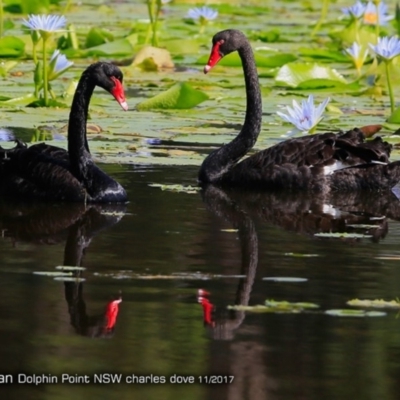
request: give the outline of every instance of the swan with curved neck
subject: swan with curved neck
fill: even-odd
[[[379,137],[366,142],[363,129],[356,128],[345,133],[341,132],[337,134],[331,132],[290,139],[258,152],[240,161],[253,147],[261,130],[262,110],[262,102],[257,71],[252,49],[245,35],[237,30],[229,29],[217,33],[212,40],[212,51],[203,72],[207,73],[226,55],[237,50],[241,60],[244,74],[247,101],[245,119],[241,130],[233,140],[207,155],[201,166],[198,177],[200,184],[217,184],[262,189],[286,189],[323,191],[332,190],[379,190],[390,189],[400,181],[400,162],[389,163],[391,146]]]
[[[96,86],[100,86],[107,91],[114,97],[124,110],[128,109],[122,84],[123,75],[119,68],[111,64],[103,62],[99,62],[89,66],[82,74],[72,102],[68,127],[68,152],[60,148],[42,143],[28,147],[23,143],[17,140],[17,147],[7,150],[0,148],[0,182],[1,192],[6,195],[27,200],[33,199],[49,201],[55,201],[105,203],[127,202],[126,192],[122,186],[96,166],[90,153],[87,138],[86,126],[90,99]]]

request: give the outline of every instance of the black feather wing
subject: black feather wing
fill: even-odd
[[[28,147],[21,142],[17,142],[17,145],[13,148],[8,150],[4,149],[0,149],[0,183],[3,194],[11,196],[24,197],[29,199],[33,198],[41,200],[53,201],[80,201],[85,199],[86,195],[84,187],[74,176],[70,171],[70,166],[68,153],[64,150],[60,148],[42,143]]]
[[[340,134],[330,133],[305,136],[284,141],[249,157],[238,164],[223,176],[223,181],[230,182],[239,185],[258,188],[323,190],[326,185],[326,180],[324,168],[340,161],[345,166],[358,166],[378,162],[385,163],[389,161],[391,146],[380,138],[369,141],[365,141],[364,133],[358,128]]]

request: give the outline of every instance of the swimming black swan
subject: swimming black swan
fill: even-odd
[[[389,190],[400,180],[400,162],[389,163],[391,146],[379,138],[367,142],[362,130],[356,128],[345,133],[325,133],[289,139],[238,162],[255,144],[261,128],[262,104],[257,71],[251,46],[243,33],[237,30],[225,30],[216,34],[212,40],[212,51],[208,62],[204,69],[205,74],[224,56],[234,51],[238,51],[243,67],[247,99],[246,114],[243,126],[236,138],[210,154],[204,161],[200,169],[198,177],[200,184],[212,183],[221,185],[238,186],[261,189],[289,189],[322,191],[337,190]]]
[[[30,200],[102,203],[127,202],[127,194],[122,186],[96,166],[90,153],[86,135],[86,124],[90,99],[96,86],[100,86],[114,96],[124,110],[128,108],[125,98],[122,82],[123,75],[119,68],[111,64],[103,62],[99,62],[89,66],[83,73],[78,84],[72,103],[69,119],[68,132],[68,152],[63,149],[41,143],[28,147],[19,140],[15,148],[7,150],[0,147],[0,192],[5,195]]]

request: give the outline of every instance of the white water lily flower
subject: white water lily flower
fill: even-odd
[[[382,0],[377,7],[372,1],[369,1],[365,9],[363,19],[363,23],[371,25],[386,25],[388,21],[389,21],[395,17],[388,15],[388,6]]]
[[[60,53],[60,49],[59,51],[58,49],[54,51],[49,63],[49,81],[56,79],[56,78],[72,66],[74,63],[68,60],[65,55]]]
[[[286,107],[288,114],[283,113],[278,111],[277,113],[280,117],[286,121],[292,123],[300,132],[306,133],[312,131],[321,120],[322,119],[322,115],[326,107],[330,100],[330,98],[325,99],[318,107],[315,107],[313,95],[310,95],[307,100],[302,101],[301,105],[298,104],[296,100],[293,100],[293,107],[287,106]]]
[[[382,37],[378,38],[378,43],[375,45],[369,43],[370,48],[375,52],[377,56],[385,61],[389,61],[396,57],[400,54],[400,41],[397,37],[391,36],[393,37],[389,37],[385,36],[387,37]]]
[[[218,15],[218,11],[206,6],[202,6],[204,7],[190,9],[188,12],[187,17],[202,22],[210,21],[216,19]]]
[[[351,47],[344,49],[344,52],[349,55],[352,59],[357,70],[360,71],[360,70],[363,65],[368,54],[368,49],[362,48],[364,47],[360,45],[356,42],[354,42]]]
[[[66,20],[64,16],[52,15],[29,15],[27,20],[23,20],[22,24],[32,30],[44,32],[54,32],[59,30],[66,25]]]
[[[357,3],[352,6],[344,8],[342,8],[342,12],[346,15],[350,16],[356,19],[361,19],[359,18],[363,17],[366,7],[361,1],[357,1]]]

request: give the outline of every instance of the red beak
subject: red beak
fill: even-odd
[[[219,50],[220,46],[225,42],[222,40],[217,42],[213,45],[209,59],[205,67],[204,66],[204,71],[205,75],[207,73],[221,60],[222,56]]]
[[[124,111],[128,111],[128,105],[125,98],[124,89],[122,84],[117,78],[113,77],[111,77],[111,78],[115,85],[113,89],[112,88],[111,93],[120,105]]]

